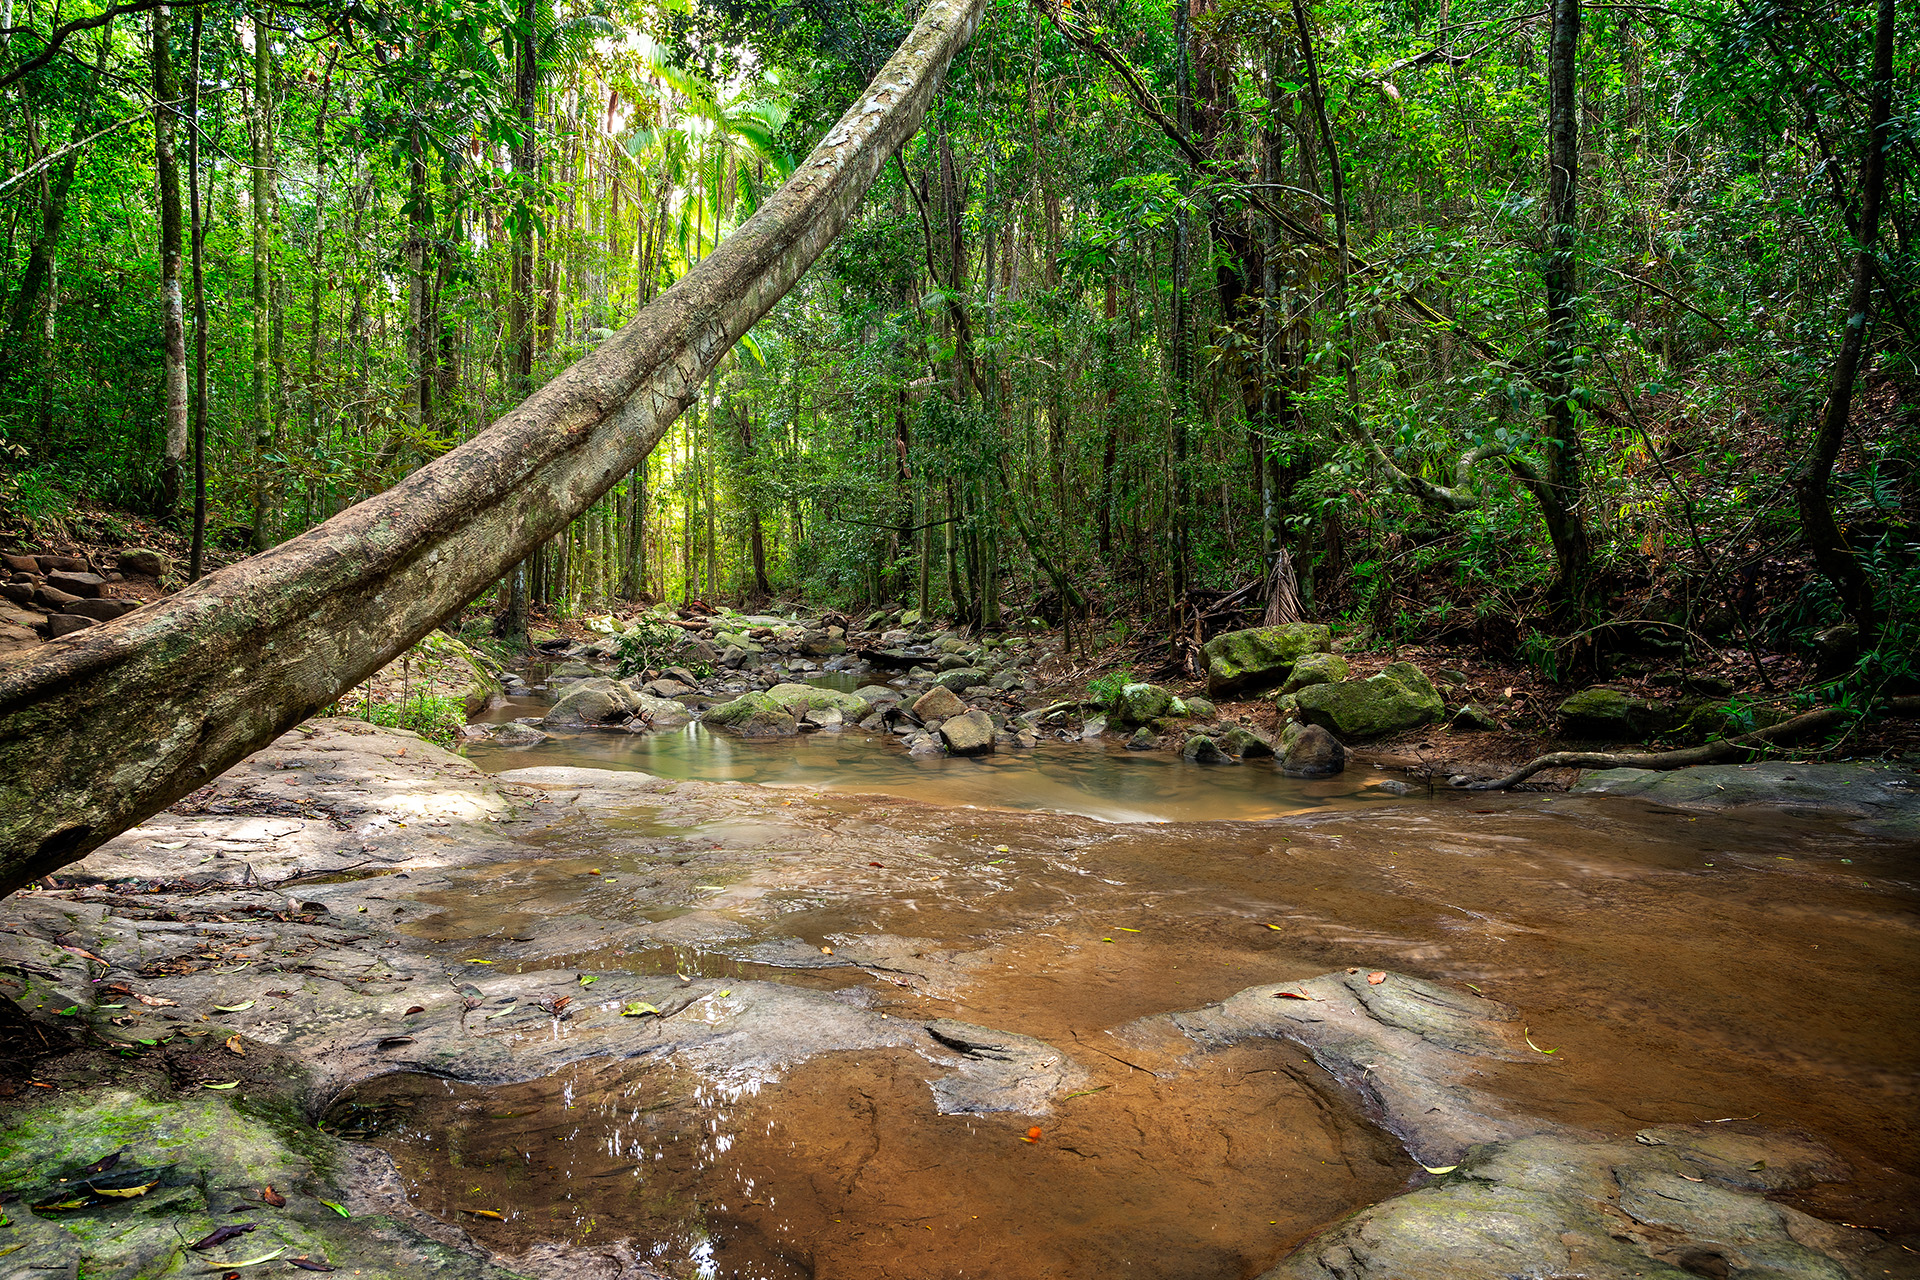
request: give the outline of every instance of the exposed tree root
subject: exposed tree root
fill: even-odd
[[[1828,707],[1807,712],[1774,726],[1680,750],[1642,753],[1584,752],[1555,752],[1537,757],[1509,775],[1497,779],[1466,784],[1465,790],[1482,791],[1506,790],[1544,770],[1558,768],[1600,769],[1625,768],[1668,770],[1716,762],[1762,748],[1779,745],[1829,730],[1843,722],[1845,716],[1839,709]]]

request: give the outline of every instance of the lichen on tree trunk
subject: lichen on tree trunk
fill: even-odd
[[[857,101],[760,211],[632,322],[475,438],[381,494],[286,542],[118,620],[52,643],[0,672],[0,892],[10,892],[87,852],[199,786],[375,672],[581,513],[644,458],[731,346],[785,294],[839,232],[888,157],[916,130],[949,62],[974,34],[984,0],[931,0],[910,34]]]

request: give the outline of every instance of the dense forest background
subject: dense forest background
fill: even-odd
[[[1891,2],[1483,0],[997,0],[934,110],[817,269],[739,346],[653,456],[498,592],[511,630],[521,599],[564,615],[626,599],[901,603],[987,629],[1044,620],[1094,642],[1144,636],[1182,662],[1224,619],[1335,617],[1383,638],[1463,637],[1561,678],[1598,671],[1622,648],[1820,649],[1846,697],[1907,690],[1920,674],[1916,297],[1916,15]],[[129,513],[170,523],[222,561],[311,527],[469,437],[632,317],[753,212],[894,49],[912,13],[872,0],[541,0],[157,4],[8,0],[0,21],[1,511],[11,533],[40,537]]]

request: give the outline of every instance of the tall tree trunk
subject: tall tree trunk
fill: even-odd
[[[327,118],[330,105],[332,79],[338,52],[330,52],[320,83],[313,138],[315,178],[313,243],[311,255],[308,308],[309,328],[306,358],[306,413],[305,431],[309,445],[318,443],[320,416],[320,362],[324,324],[326,222],[328,185]]]
[[[159,193],[161,290],[165,440],[158,486],[162,509],[171,515],[178,508],[188,444],[188,401],[184,309],[181,281],[183,241],[179,175],[174,148],[174,126],[180,93],[171,58],[168,8],[163,5],[152,10],[150,28],[153,83],[156,169]]]
[[[771,596],[772,592],[767,576],[761,488],[759,482],[758,463],[753,434],[751,408],[742,400],[738,405],[740,428],[740,440],[745,471],[745,501],[754,589],[762,596]]]
[[[512,381],[510,396],[515,402],[531,395],[534,353],[532,288],[534,271],[532,226],[538,159],[536,108],[538,77],[535,0],[520,0],[512,33],[515,110],[520,131],[512,150],[516,199],[512,214],[509,332]],[[513,644],[524,644],[528,627],[528,579],[532,566],[523,560],[509,575],[506,608],[495,623],[495,633]]]
[[[916,129],[946,67],[976,28],[983,0],[932,0],[895,56],[807,159],[746,224],[638,317],[477,437],[327,522],[147,607],[44,647],[0,669],[0,892],[9,892],[74,860],[213,777],[379,670],[575,517],[635,466],[698,393],[705,376],[832,242],[889,156]]]
[[[1872,308],[1876,248],[1884,194],[1887,153],[1891,147],[1892,79],[1895,9],[1893,0],[1878,0],[1868,129],[1864,144],[1856,253],[1842,344],[1830,376],[1829,390],[1808,460],[1794,480],[1803,536],[1822,574],[1832,583],[1843,608],[1860,633],[1862,650],[1869,648],[1880,627],[1872,584],[1834,516],[1830,493],[1831,478],[1845,435],[1855,383],[1865,353]]]
[[[429,192],[426,141],[423,129],[416,130],[408,160],[408,185],[407,210],[409,230],[406,253],[409,275],[406,350],[413,377],[412,407],[421,438],[431,431],[435,422],[434,399],[438,347],[433,330],[431,241],[433,236],[433,210]]]
[[[1552,0],[1552,24],[1548,57],[1549,121],[1548,245],[1543,270],[1547,318],[1545,366],[1542,382],[1548,420],[1538,465],[1515,459],[1515,470],[1539,506],[1556,558],[1556,579],[1551,593],[1572,622],[1585,616],[1590,585],[1591,547],[1580,507],[1584,490],[1582,446],[1574,374],[1578,338],[1576,308],[1578,293],[1576,246],[1578,227],[1579,119],[1577,59],[1581,20],[1580,0]]]
[[[1188,458],[1192,379],[1191,302],[1188,286],[1190,272],[1190,219],[1184,204],[1190,183],[1183,172],[1179,186],[1183,202],[1174,217],[1172,250],[1171,425],[1173,440],[1170,504],[1167,521],[1168,562],[1167,591],[1169,644],[1178,653],[1182,650],[1183,612],[1187,590],[1189,493]],[[1182,135],[1192,133],[1192,100],[1189,51],[1189,0],[1173,0],[1176,44],[1176,120]]]
[[[203,206],[200,195],[202,172],[200,156],[201,59],[204,5],[193,9],[190,68],[192,80],[190,91],[189,184],[191,255],[195,354],[192,408],[193,492],[188,581],[197,583],[203,575],[207,512],[206,451],[208,392],[208,317],[204,272],[204,246],[211,210],[210,198]]]
[[[272,365],[272,286],[271,233],[275,187],[272,138],[273,68],[266,8],[260,5],[253,12],[252,110],[250,124],[252,175],[252,347],[251,424],[253,440],[252,514],[251,545],[256,550],[264,549],[271,540],[273,489],[268,477],[273,442],[273,417],[269,401],[269,384]]]

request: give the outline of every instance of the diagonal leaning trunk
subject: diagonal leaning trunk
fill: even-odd
[[[52,643],[22,663],[0,668],[0,894],[70,862],[217,775],[378,670],[567,524],[644,458],[730,347],[783,296],[842,228],[887,158],[914,133],[950,61],[974,33],[984,0],[931,0],[903,45],[807,160],[755,216],[631,323],[469,443],[322,525],[119,620]]]

